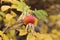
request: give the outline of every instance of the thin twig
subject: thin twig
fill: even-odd
[[[3,30],[3,33],[5,33],[11,29],[12,27],[13,26],[18,24],[22,24],[19,26],[23,25],[23,22],[17,22],[13,24],[12,25],[5,28],[5,30]]]

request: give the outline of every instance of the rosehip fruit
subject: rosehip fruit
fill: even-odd
[[[26,16],[24,19],[24,24],[27,24],[32,23],[32,25],[35,21],[35,17],[33,16]]]

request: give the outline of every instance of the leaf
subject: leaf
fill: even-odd
[[[52,40],[52,37],[48,34],[41,34],[37,33],[36,36],[36,40],[43,40],[41,39],[46,40]]]
[[[53,40],[60,40],[60,37],[59,36],[54,34],[50,34],[50,36],[51,36]]]
[[[4,17],[5,17],[5,14],[4,13],[0,11],[0,15]]]
[[[11,15],[14,17],[18,16],[17,15],[15,12],[11,11]]]
[[[33,10],[33,12],[38,19],[43,18],[44,19],[48,16],[46,11],[42,10],[36,10],[36,8],[34,12]]]
[[[41,25],[40,30],[41,32],[39,33],[43,34],[47,33],[48,29],[48,26],[46,25]]]
[[[35,36],[31,33],[30,32],[27,36],[27,40],[35,40]]]
[[[13,37],[15,36],[15,30],[10,30],[10,36]]]
[[[23,11],[26,7],[26,10],[28,6],[24,3],[25,2],[19,1],[21,2],[17,1],[12,2],[15,4],[14,8],[18,9],[16,10]]]
[[[7,37],[8,35],[9,39],[16,40],[16,36],[14,35],[16,35],[15,30],[10,30],[7,32]]]
[[[55,35],[60,36],[60,31],[56,30],[58,29],[53,29],[52,32],[52,34],[57,34]]]
[[[0,11],[0,23],[2,21],[5,16],[5,14],[4,13]]]
[[[50,15],[49,18],[51,22],[55,23],[57,19],[57,16],[55,15]]]
[[[2,21],[2,17],[0,15],[0,23]]]
[[[1,11],[3,11],[3,12],[8,10],[10,7],[11,6],[4,5],[1,7]]]
[[[5,26],[9,26],[15,23],[17,21],[12,17],[15,17],[10,14],[6,14],[6,18],[4,19],[5,25]]]
[[[60,14],[58,14],[57,17],[57,19],[60,19]]]
[[[39,10],[42,15],[48,16],[47,12],[44,10]]]
[[[10,0],[6,1],[8,0],[3,0],[1,1],[8,2],[12,2],[12,0]]]
[[[1,36],[0,39],[1,40],[2,40]]]
[[[20,32],[19,35],[20,36],[26,35],[27,34],[27,30],[26,30],[25,26],[22,26],[22,29],[18,30]]]
[[[6,20],[11,20],[13,17],[11,14],[6,14]]]
[[[8,40],[10,39],[6,36],[8,35],[6,35],[1,31],[0,30],[0,34],[3,40]]]
[[[37,18],[40,19],[40,16],[37,10],[33,11]]]

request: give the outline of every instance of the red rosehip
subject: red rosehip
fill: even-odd
[[[27,24],[32,23],[32,25],[35,21],[35,17],[33,16],[26,16],[24,19],[24,24]]]

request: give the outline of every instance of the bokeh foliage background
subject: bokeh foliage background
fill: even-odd
[[[60,40],[60,0],[0,0],[0,40]],[[29,24],[25,25],[23,21],[26,16],[30,16],[28,15],[33,15],[35,18],[35,23],[33,24]]]

